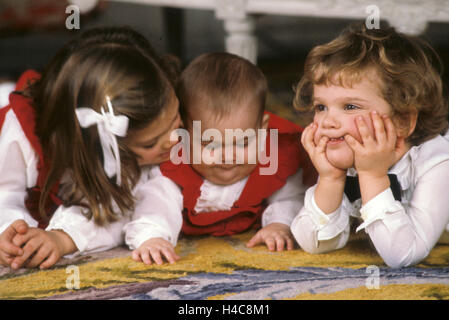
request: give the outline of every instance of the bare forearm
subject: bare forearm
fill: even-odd
[[[341,179],[329,179],[320,177],[315,191],[315,201],[318,206],[324,213],[329,214],[333,212],[339,208],[342,202],[345,183],[345,177]]]
[[[390,183],[388,175],[377,176],[373,176],[368,174],[359,173],[359,180],[362,203],[362,206],[368,202],[376,196],[385,190],[390,187]]]

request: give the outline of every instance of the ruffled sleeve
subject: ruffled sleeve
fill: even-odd
[[[262,216],[262,226],[264,227],[269,224],[274,223],[282,223],[290,226],[294,218],[301,208],[303,207],[306,188],[303,183],[303,170],[299,169],[296,173],[287,179],[286,184],[267,199],[268,205]]]
[[[407,196],[400,202],[395,200],[390,189],[384,191],[365,204],[361,209],[361,215],[364,222],[358,229],[364,229],[369,235],[376,249],[388,266],[393,267],[401,267],[413,265],[420,262],[427,256],[446,230],[449,220],[449,199],[447,192],[449,185],[449,143],[439,136],[421,145],[413,148],[398,164],[406,163],[407,174],[403,174],[396,166],[391,170],[398,170],[398,174],[402,176],[400,180],[403,193]]]
[[[124,217],[118,221],[101,226],[95,224],[94,219],[87,219],[83,214],[84,207],[76,206],[64,207],[62,204],[55,212],[46,229],[47,231],[54,230],[62,230],[71,237],[78,250],[78,251],[73,254],[65,256],[71,258],[80,254],[85,254],[107,250],[115,247],[123,243],[123,234],[122,230],[124,225],[129,219]]]
[[[322,253],[342,248],[346,243],[349,237],[349,218],[352,207],[346,196],[344,195],[342,204],[337,210],[327,215],[319,208],[314,199],[316,185],[307,190],[304,201],[304,206],[300,211],[293,221],[291,226],[291,230],[296,240],[303,250],[310,253]]]
[[[151,238],[160,237],[168,241],[175,246],[182,226],[182,220],[183,198],[180,188],[172,181],[168,178],[162,175],[158,166],[152,169],[150,174],[151,178],[147,181],[139,185],[136,189],[136,197],[137,199],[135,209],[130,222],[124,226],[125,238],[126,244],[132,249],[136,249],[145,241]]]

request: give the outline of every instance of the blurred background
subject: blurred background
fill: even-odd
[[[225,33],[222,20],[217,19],[213,10],[181,9],[127,2],[99,0],[0,0],[0,82],[13,81],[25,70],[31,68],[41,71],[57,51],[61,47],[71,38],[84,30],[97,26],[120,25],[131,26],[147,37],[155,48],[162,53],[172,53],[179,57],[184,65],[199,54],[216,51],[225,51],[224,42]],[[257,15],[255,32],[258,40],[258,54],[257,63],[267,75],[270,87],[269,108],[274,108],[288,118],[293,118],[290,109],[293,94],[292,87],[300,78],[305,56],[312,47],[335,38],[346,26],[356,20],[266,15]],[[449,79],[449,23],[429,23],[424,33],[419,36],[429,40],[440,55],[445,66],[444,80],[447,86]],[[67,29],[66,24],[66,8],[74,2],[80,7],[80,29]],[[441,0],[446,3],[449,10],[449,1]]]

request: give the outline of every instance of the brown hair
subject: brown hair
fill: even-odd
[[[295,108],[301,111],[312,111],[313,85],[318,84],[333,84],[343,86],[350,86],[354,83],[360,81],[369,71],[374,70],[379,78],[379,89],[384,99],[390,104],[392,111],[392,118],[396,124],[407,123],[412,110],[416,110],[418,114],[416,127],[413,133],[406,140],[413,145],[418,145],[439,134],[444,134],[448,128],[447,116],[448,112],[448,105],[443,93],[443,86],[441,78],[442,65],[438,55],[428,43],[418,38],[398,33],[392,28],[374,29],[368,30],[363,22],[351,26],[344,30],[340,36],[328,43],[313,48],[306,58],[304,71],[304,75],[297,86],[294,101]]]
[[[201,55],[192,61],[185,69],[182,73],[179,82],[178,90],[177,90],[182,112],[184,117],[186,111],[200,101],[206,99],[207,103],[217,116],[221,116],[226,115],[232,112],[232,106],[235,106],[236,102],[249,101],[253,101],[259,109],[259,116],[261,117],[265,108],[267,89],[267,82],[265,77],[259,68],[247,60],[234,54],[221,52],[219,53],[210,53]]]
[[[87,31],[60,50],[42,74],[42,78],[31,87],[28,93],[32,98],[36,112],[36,133],[40,139],[49,173],[43,188],[39,204],[40,214],[44,215],[44,205],[51,189],[68,170],[74,183],[64,197],[64,205],[82,205],[89,209],[86,214],[89,219],[93,218],[98,225],[118,220],[117,207],[122,215],[134,209],[134,200],[132,190],[140,175],[140,171],[135,154],[126,145],[123,138],[117,137],[120,153],[122,172],[121,186],[116,185],[114,177],[109,178],[103,168],[103,155],[96,126],[81,128],[76,118],[75,109],[81,107],[92,108],[99,113],[102,106],[107,110],[105,96],[110,96],[115,115],[126,115],[129,119],[128,132],[144,128],[157,118],[174,94],[175,74],[154,51],[146,39],[131,29],[122,27],[114,28],[99,28]]]

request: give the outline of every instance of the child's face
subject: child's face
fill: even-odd
[[[214,150],[213,146],[220,148],[221,151],[221,164],[214,163],[210,164],[204,163],[203,157],[200,164],[191,164],[194,169],[205,179],[213,183],[220,185],[230,185],[250,175],[257,165],[257,161],[254,163],[249,163],[248,159],[252,144],[257,144],[257,139],[255,138],[236,141],[235,136],[232,143],[226,144],[225,133],[225,129],[240,129],[244,131],[248,129],[253,129],[257,134],[257,130],[263,128],[265,121],[258,118],[258,108],[247,104],[247,106],[235,107],[236,111],[227,116],[217,117],[205,108],[198,105],[190,110],[188,128],[191,139],[191,155],[193,151],[194,144],[201,148],[201,152],[207,152],[212,156],[217,156],[213,152],[219,152]],[[221,140],[214,141],[214,139],[204,141],[200,138],[194,139],[192,120],[201,121],[201,137],[203,137],[203,132],[209,129],[217,129],[221,134]],[[225,164],[225,149],[232,150],[233,158],[233,164]],[[236,153],[244,150],[244,160],[242,164],[238,164],[236,160]]]
[[[147,165],[152,165],[159,164],[165,161],[169,160],[171,148],[178,142],[176,141],[170,142],[170,135],[172,131],[179,128],[182,124],[179,112],[179,101],[174,94],[159,116],[146,127],[135,132],[129,134],[126,139],[130,142],[128,145],[131,150],[138,155],[138,163],[140,166]]]
[[[372,80],[376,80],[370,77],[370,80],[365,77],[360,81],[351,87],[346,87],[331,85],[314,85],[314,94],[313,103],[315,112],[314,122],[319,126],[314,138],[316,145],[322,136],[326,136],[330,139],[327,144],[326,149],[326,155],[329,162],[336,167],[342,169],[353,167],[354,163],[354,154],[352,150],[343,139],[344,135],[349,134],[362,143],[360,135],[355,123],[356,116],[362,116],[367,124],[371,133],[374,134],[374,130],[373,125],[370,119],[369,112],[375,110],[381,115],[386,114],[391,116],[391,106],[381,97],[379,86]]]

